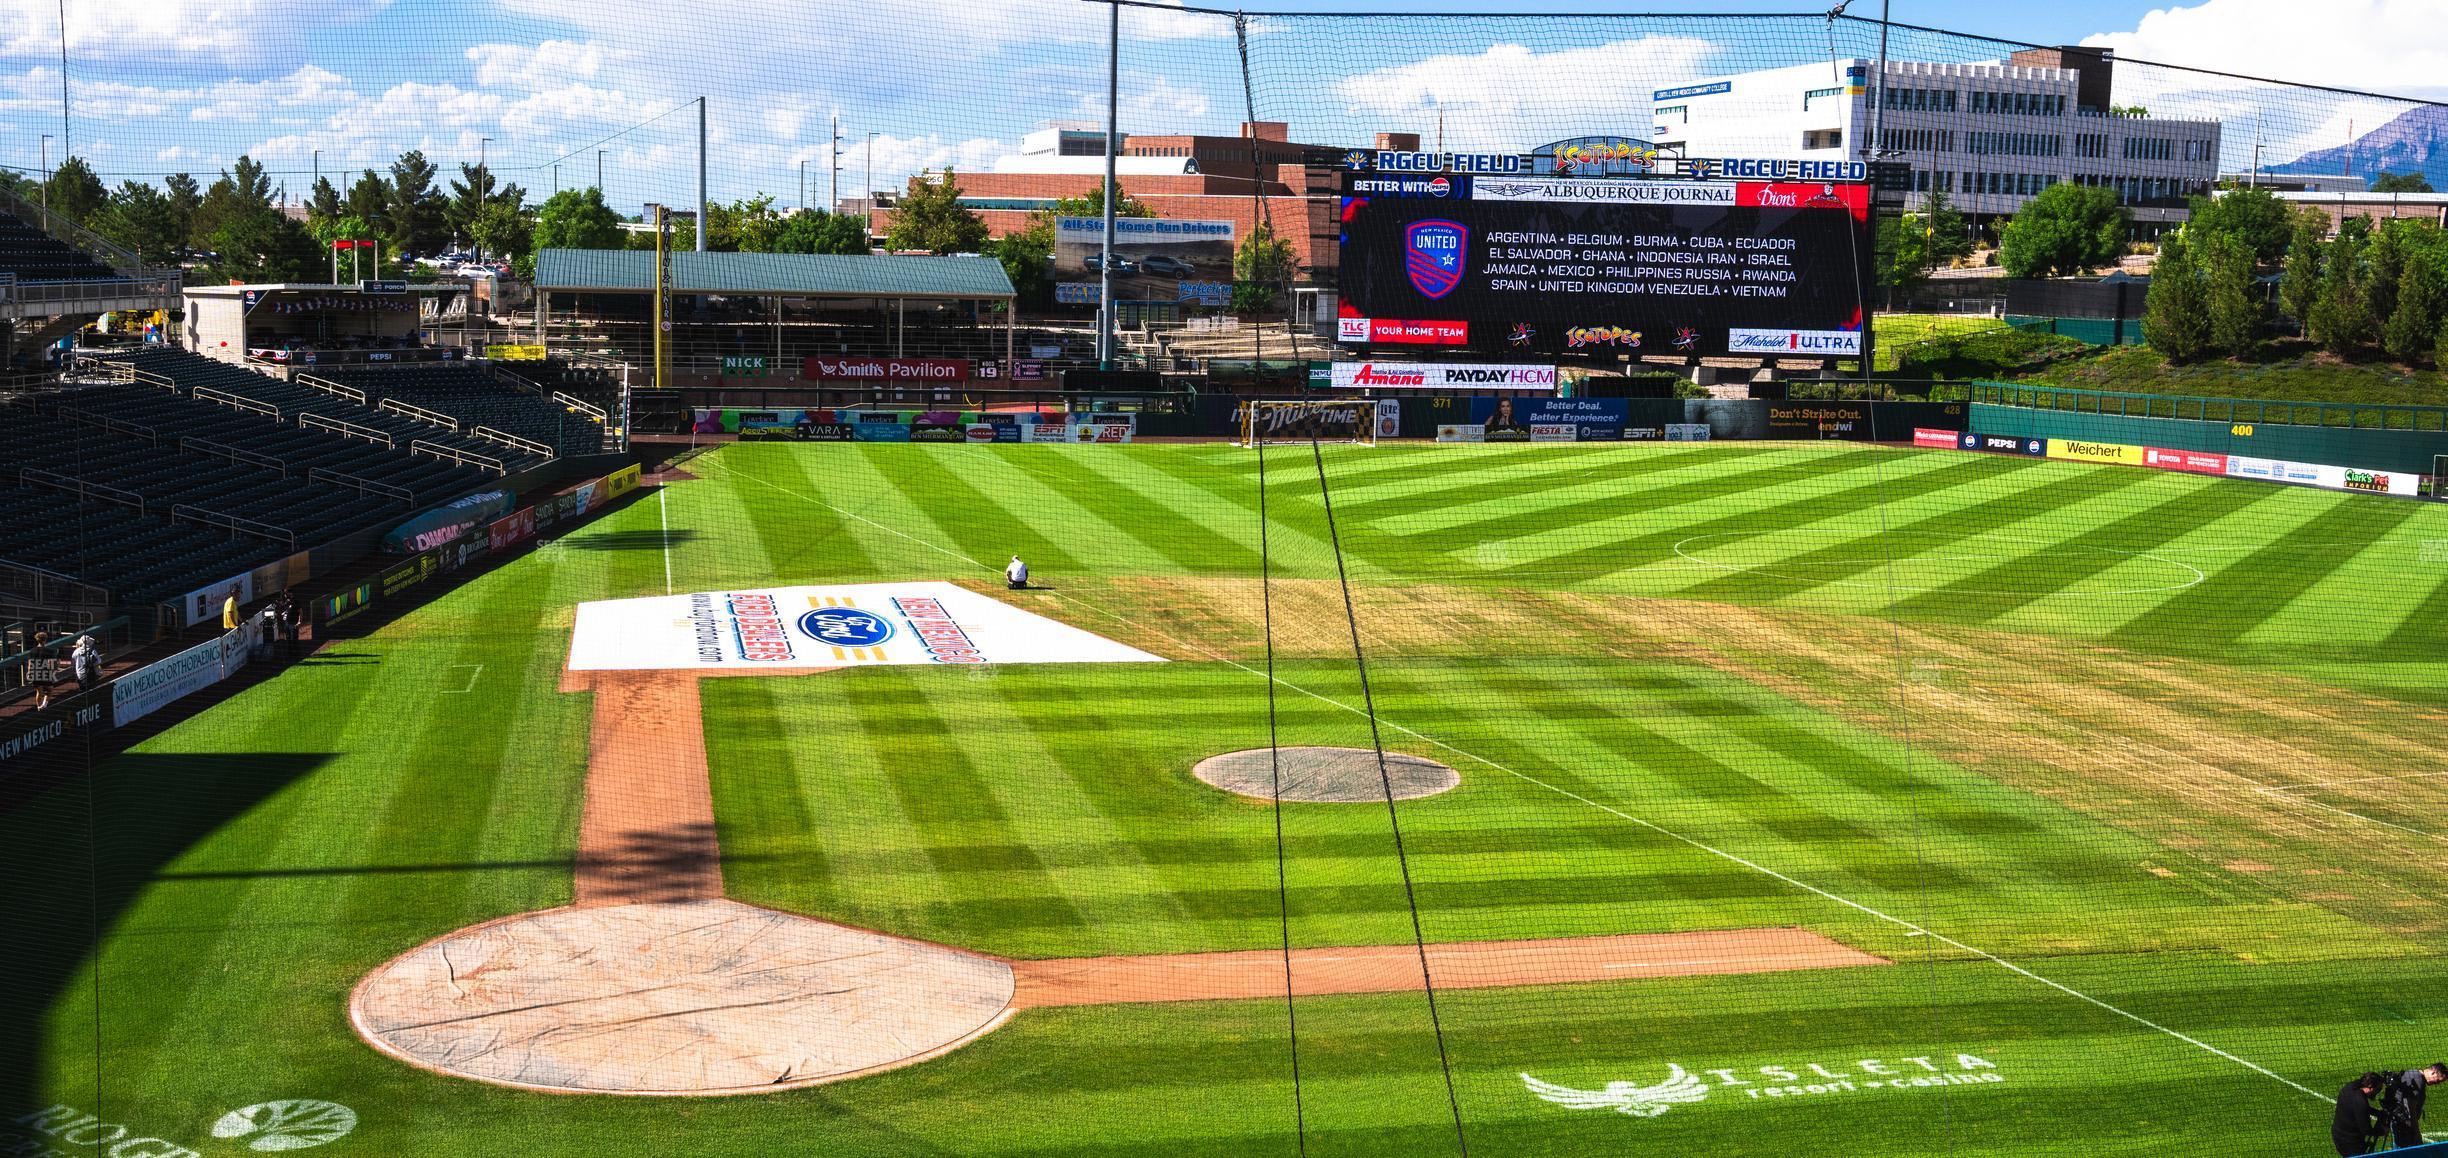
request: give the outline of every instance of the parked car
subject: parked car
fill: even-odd
[[[1140,267],[1138,263],[1126,256],[1116,255],[1114,259],[1113,272],[1120,274],[1139,273]],[[1093,272],[1102,272],[1102,253],[1092,253],[1083,258],[1083,268]]]
[[[1139,267],[1143,273],[1154,275],[1183,278],[1195,275],[1197,269],[1192,263],[1179,258],[1163,255],[1153,255],[1140,260]]]

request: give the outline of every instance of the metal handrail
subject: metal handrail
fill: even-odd
[[[383,483],[345,472],[319,467],[310,468],[308,476],[310,482],[346,487],[364,493],[379,494],[415,506],[415,495],[409,489],[392,484]]]
[[[296,534],[289,529],[191,504],[174,504],[170,515],[175,521],[180,519],[286,544],[295,550]]]
[[[366,405],[367,397],[362,390],[318,376],[300,372],[295,377],[296,382],[340,397],[359,405]]]
[[[155,428],[147,425],[131,422],[81,407],[67,404],[60,404],[54,408],[54,412],[64,418],[99,427],[110,432],[158,444],[159,436]]]
[[[188,436],[178,439],[179,447],[245,464],[275,470],[285,479],[290,473],[284,460],[259,452],[207,439]]]
[[[2225,423],[2434,431],[2448,431],[2448,407],[2393,404],[2241,399],[2206,396],[2150,394],[2019,383],[1974,382],[1969,390],[1974,403],[2020,408],[2131,417],[2153,417]]]
[[[509,473],[505,464],[501,460],[423,440],[411,441],[410,448],[411,454],[420,453],[465,465],[488,469],[505,476]]]
[[[454,417],[393,398],[384,398],[377,404],[376,409],[400,414],[416,420],[443,427],[455,433],[462,429],[460,421]]]
[[[545,444],[490,427],[478,426],[469,431],[473,436],[500,443],[526,453],[546,458],[556,457],[556,452]]]
[[[608,414],[602,409],[590,403],[560,391],[554,391],[549,396],[550,400],[562,405],[567,409],[581,413],[599,424],[608,421]]]
[[[344,437],[355,438],[374,443],[378,443],[387,449],[396,449],[396,439],[388,432],[320,414],[308,412],[298,415],[297,424],[300,428],[325,430]]]
[[[72,492],[84,497],[94,498],[134,507],[140,515],[146,512],[144,496],[131,491],[37,468],[21,468],[18,478],[21,483],[32,483]]]
[[[283,415],[278,407],[266,402],[210,387],[197,386],[190,391],[190,396],[197,399],[267,416],[276,421],[282,421]]]

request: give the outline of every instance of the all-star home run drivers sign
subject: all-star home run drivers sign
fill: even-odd
[[[1162,658],[944,582],[908,582],[723,591],[583,603],[578,606],[569,670],[747,670],[868,665],[951,665],[1088,662],[1162,662]]]
[[[1851,358],[1864,355],[1863,297],[1872,258],[1869,187],[1859,182],[1783,180],[1609,180],[1452,174],[1422,176],[1346,173],[1340,212],[1339,341],[1366,346],[1447,346],[1488,352]]]

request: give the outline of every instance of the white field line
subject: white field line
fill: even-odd
[[[667,595],[673,594],[673,577],[670,550],[670,541],[668,515],[668,484],[662,484],[657,487],[660,526],[661,550]]]
[[[468,694],[472,691],[484,668],[483,664],[461,664],[451,666],[450,670],[468,669],[470,673],[464,686],[457,689],[445,689],[439,694]]]
[[[1388,728],[1657,833],[1701,851],[1920,936],[1926,936],[2078,1000],[2250,1070],[2325,1103],[2332,1097],[2288,1078],[2257,1063],[2048,978],[1997,955],[1793,877],[1785,873],[1509,767],[1381,716],[1377,719]],[[1354,715],[1367,716],[1363,709],[1268,674],[1201,646],[1156,631],[1100,606],[1055,592],[1047,592],[1141,632],[1208,655],[1212,659]],[[725,472],[813,504],[987,570],[997,570],[956,550],[930,543],[862,515],[750,475],[729,471]]]

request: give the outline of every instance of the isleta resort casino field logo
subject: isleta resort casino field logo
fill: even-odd
[[[2003,1083],[2005,1079],[1996,1063],[1969,1053],[1957,1053],[1952,1058],[1917,1056],[1894,1059],[1863,1058],[1844,1064],[1807,1063],[1799,1068],[1773,1064],[1751,1070],[1705,1069],[1698,1072],[1717,1079],[1712,1085],[1678,1064],[1669,1063],[1664,1080],[1649,1085],[1634,1081],[1611,1081],[1595,1090],[1546,1081],[1523,1072],[1519,1075],[1529,1092],[1548,1102],[1573,1109],[1609,1109],[1634,1117],[1655,1118],[1676,1106],[1700,1103],[1716,1092],[1750,1101],[1848,1094],[1880,1090],[1908,1090]]]

